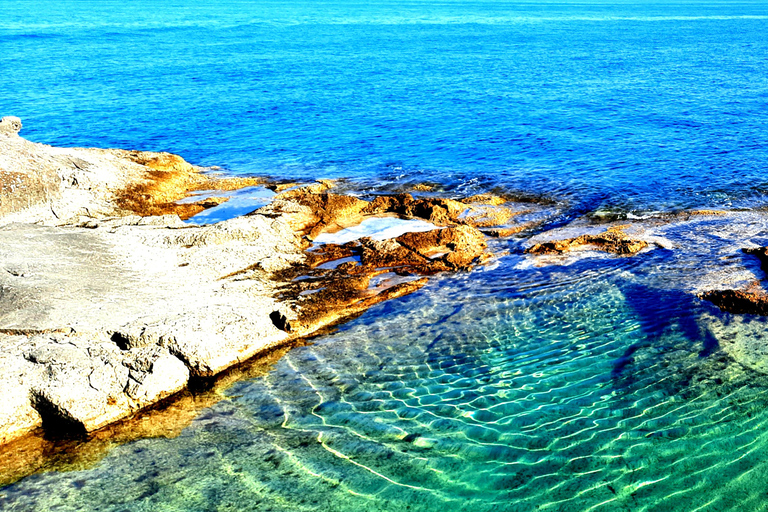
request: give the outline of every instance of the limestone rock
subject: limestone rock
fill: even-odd
[[[45,377],[31,387],[32,401],[43,416],[47,416],[90,432],[185,388],[189,377],[189,372],[182,362],[160,347],[146,347],[124,352],[106,340],[79,346],[70,344],[68,339],[68,344],[53,342],[38,346],[27,355],[30,361],[43,366]]]
[[[280,296],[284,304],[293,304],[295,309],[286,311],[285,307],[272,312],[271,318],[276,327],[294,335],[306,334],[360,313],[374,304],[414,292],[427,284],[427,278],[412,277],[447,271],[468,270],[485,255],[486,243],[483,235],[475,228],[465,225],[416,233],[407,233],[393,239],[377,240],[367,237],[342,245],[328,244],[310,252],[304,265],[296,267],[293,274],[289,272],[283,275],[287,283],[282,289]],[[332,261],[338,261],[336,267],[332,266]],[[359,257],[359,263],[353,257]],[[300,275],[302,279],[294,279]]]
[[[422,265],[428,264],[429,260],[425,257],[399,243],[398,241],[391,239],[381,241],[368,238],[360,239],[361,259],[363,265],[377,268],[388,267],[396,267]]]
[[[269,317],[269,312],[264,310],[260,316],[258,312],[243,310],[238,311],[228,306],[211,306],[169,317],[139,319],[117,331],[117,335],[123,342],[123,346],[127,348],[160,346],[166,349],[184,362],[194,377],[209,377],[272,347],[286,339],[285,333],[276,328]]]
[[[131,212],[144,216],[174,214],[186,218],[221,203],[225,198],[201,195],[198,201],[187,203],[177,203],[192,191],[211,190],[233,190],[263,184],[264,179],[245,177],[221,177],[207,173],[175,154],[113,149],[81,148],[57,148],[31,142],[16,135],[22,124],[18,118],[6,117],[0,123],[0,223],[15,221],[28,222],[43,222],[56,225],[68,222],[72,217],[86,215],[92,217],[116,216]],[[17,215],[9,219],[11,212]]]
[[[256,268],[263,259],[275,270],[301,262],[300,240],[283,220],[258,217],[240,218],[210,226],[192,227],[178,224],[178,217],[147,218],[131,217],[92,220],[88,227],[50,227],[15,223],[0,228],[0,330],[21,336],[0,335],[0,346],[7,359],[0,361],[0,374],[7,368],[19,368],[19,375],[3,378],[14,397],[0,407],[0,435],[6,441],[40,425],[42,416],[89,431],[128,415],[185,387],[190,375],[210,376],[288,338],[288,334],[275,328],[268,314],[275,309],[274,288],[267,271]]]
[[[323,191],[321,184],[281,192],[271,204],[254,212],[263,215],[290,215],[293,227],[313,238],[326,229],[338,229],[358,223],[363,219],[363,212],[369,203],[351,196],[335,194]]]
[[[378,196],[364,208],[363,213],[367,215],[379,215],[389,213],[393,213],[401,215],[408,215],[409,208],[415,200],[411,194],[405,193],[403,194],[397,194],[382,196]]]
[[[479,206],[441,198],[415,199],[407,194],[368,201],[328,191],[335,184],[327,181],[282,190],[271,204],[246,216],[200,227],[183,223],[179,216],[189,206],[203,208],[220,203],[224,199],[203,199],[180,206],[175,201],[201,187],[225,189],[255,183],[247,178],[208,177],[178,156],[167,153],[49,147],[11,136],[0,138],[0,375],[9,397],[0,405],[0,444],[42,425],[61,425],[89,432],[132,414],[184,388],[191,377],[209,377],[297,337],[309,335],[362,312],[377,303],[414,292],[428,283],[424,275],[469,269],[486,255],[484,236],[462,214]],[[310,239],[325,230],[340,229],[377,213],[407,217],[419,216],[443,223],[449,227],[380,241],[369,239],[308,251]]]
[[[0,444],[6,443],[43,425],[42,419],[39,413],[32,405],[29,388],[16,379],[3,376],[4,390],[4,398],[0,406]]]
[[[41,167],[35,169],[14,167],[3,161],[8,159],[8,155],[0,156],[0,217],[10,213],[22,210],[38,204],[45,203],[57,199],[61,196],[61,179],[55,171],[49,168]]]
[[[8,336],[0,335],[0,340],[4,349],[0,354],[0,380],[3,384],[3,398],[0,402],[0,444],[7,442],[42,425],[42,418],[32,405],[29,385],[41,375],[42,370],[35,368],[34,364],[26,360],[20,352],[20,348],[28,339],[24,336]]]
[[[0,121],[0,136],[10,136],[17,135],[22,128],[22,124],[21,120],[17,117],[13,116],[4,116]]]

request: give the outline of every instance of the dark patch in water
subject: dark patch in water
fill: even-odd
[[[405,442],[410,443],[414,442],[417,438],[421,437],[421,433],[411,433],[404,437],[403,440]]]
[[[544,224],[535,230],[538,232],[543,232],[560,228],[565,226],[577,219],[585,216],[597,210],[603,204],[611,198],[607,193],[595,193],[585,197],[551,221]]]
[[[654,349],[665,352],[664,338],[674,330],[694,344],[701,344],[698,357],[705,358],[718,351],[719,344],[715,336],[707,329],[698,324],[696,314],[701,308],[701,301],[691,294],[677,290],[664,290],[636,284],[629,284],[623,289],[627,300],[639,322],[643,335],[643,341],[629,346],[620,357],[614,361],[611,377],[615,384],[624,381],[624,385],[630,385],[633,380],[631,373],[627,373],[627,368],[634,363],[636,353],[643,349]]]

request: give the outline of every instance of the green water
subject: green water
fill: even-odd
[[[629,259],[597,255],[563,266],[537,267],[519,253],[499,259],[496,265],[467,274],[440,277],[415,295],[381,304],[335,333],[315,340],[312,345],[291,350],[266,376],[239,382],[227,390],[225,399],[206,410],[175,439],[144,439],[114,448],[98,465],[81,471],[43,472],[0,490],[1,510],[216,511],[376,510],[449,511],[577,511],[762,510],[768,507],[768,395],[768,378],[736,362],[720,343],[745,331],[760,337],[766,322],[759,318],[725,315],[678,286],[707,271],[707,263],[737,272],[749,263],[702,259],[728,249],[711,243],[730,223],[710,221],[668,229],[665,236],[702,240],[685,253],[657,249]],[[516,242],[499,242],[514,249]]]

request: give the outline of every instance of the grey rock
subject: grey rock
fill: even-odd
[[[30,207],[57,199],[61,196],[61,181],[59,175],[49,169],[41,169],[37,172],[21,172],[9,170],[0,167],[0,216],[26,209]]]
[[[9,440],[41,425],[41,418],[51,418],[90,432],[184,389],[191,375],[208,377],[288,340],[289,334],[276,328],[268,315],[279,306],[274,297],[277,284],[256,263],[269,259],[271,269],[279,270],[303,258],[299,239],[288,225],[267,217],[251,216],[202,227],[189,227],[174,216],[153,218],[131,217],[96,219],[90,228],[68,225],[57,227],[15,223],[0,227],[0,351],[7,355],[0,363],[0,372],[18,371],[8,388],[14,397],[0,407],[0,442]],[[8,336],[9,331],[26,336]]]
[[[145,319],[140,319],[119,331],[131,348],[157,345],[167,348],[169,352],[185,362],[192,375],[202,377],[209,377],[272,347],[285,340],[287,336],[273,325],[266,310],[237,309],[224,305],[204,307],[177,315],[145,323]]]
[[[92,431],[166,397],[184,388],[188,382],[189,372],[181,361],[160,347],[154,347],[123,352],[107,339],[81,338],[76,340],[70,339],[65,343],[51,342],[35,347],[27,358],[41,370],[29,382],[29,395],[33,407],[43,416],[52,417],[86,431]],[[89,350],[94,346],[100,346],[101,351]],[[72,341],[81,342],[79,346]]]
[[[23,357],[20,348],[30,342],[26,336],[0,336],[4,350],[0,354],[0,381],[3,385],[3,398],[0,402],[0,443],[5,443],[42,425],[42,418],[32,404],[30,393],[30,385],[42,376],[43,370]]]

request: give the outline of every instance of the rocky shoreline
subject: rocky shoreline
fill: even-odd
[[[0,407],[0,445],[39,428],[90,433],[184,390],[192,379],[207,378],[300,337],[311,336],[382,301],[408,294],[424,286],[430,274],[467,270],[491,257],[486,248],[484,229],[518,231],[527,227],[514,218],[530,209],[494,196],[477,196],[460,201],[438,197],[416,198],[409,194],[382,196],[370,201],[331,192],[334,183],[267,185],[277,192],[271,203],[249,214],[210,225],[191,225],[180,220],[227,201],[220,195],[182,202],[194,191],[233,191],[265,183],[263,179],[222,177],[171,154],[116,150],[54,148],[18,137],[21,121],[4,117],[0,147],[0,369],[8,397]],[[432,229],[397,234],[385,239],[366,238],[342,244],[312,244],[316,236],[359,224],[366,219],[395,218],[428,221]]]
[[[5,399],[0,406],[0,445],[18,441],[31,432],[93,433],[158,404],[202,379],[209,379],[252,358],[325,331],[383,301],[409,294],[425,286],[432,275],[445,272],[464,272],[495,259],[488,242],[499,237],[526,236],[525,251],[536,265],[563,264],[595,250],[625,258],[657,249],[678,250],[680,243],[665,237],[665,230],[698,222],[697,230],[724,230],[715,220],[738,214],[715,211],[695,211],[629,223],[589,223],[582,219],[554,229],[535,229],[558,215],[557,207],[488,194],[459,198],[441,197],[422,184],[407,192],[362,198],[335,192],[335,183],[324,179],[314,183],[274,183],[259,177],[230,177],[192,165],[173,154],[111,149],[58,148],[27,141],[18,135],[22,121],[5,117],[0,123],[0,378],[5,385]],[[756,285],[744,286],[741,274],[691,287],[691,292],[729,312],[766,315],[766,294]],[[227,202],[227,193],[265,186],[275,194],[270,201],[247,214],[212,224],[196,225],[182,221]],[[333,239],[333,233],[381,219],[403,221],[388,235]],[[766,248],[751,248],[749,252],[764,261]],[[738,347],[738,353],[758,353],[762,347]]]

